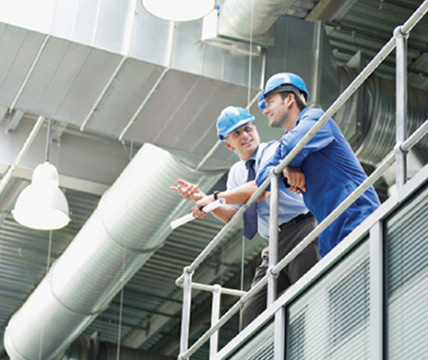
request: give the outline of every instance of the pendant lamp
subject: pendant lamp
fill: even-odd
[[[151,14],[157,17],[165,20],[180,21],[192,21],[203,17],[215,8],[215,0],[142,0],[143,7]]]
[[[31,184],[24,189],[18,197],[13,212],[13,216],[17,222],[24,226],[34,229],[41,230],[55,230],[65,227],[70,221],[68,204],[65,196],[58,186],[58,173],[56,167],[48,162],[51,120],[49,120],[47,141],[46,160],[43,164],[38,165],[34,171]]]

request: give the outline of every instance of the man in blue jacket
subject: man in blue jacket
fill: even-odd
[[[203,218],[208,215],[199,209],[217,199],[225,199],[227,204],[219,207],[211,213],[224,222],[228,222],[248,199],[257,189],[254,179],[259,168],[264,166],[274,153],[278,142],[261,143],[257,129],[253,123],[256,118],[240,107],[230,106],[224,109],[217,120],[217,133],[218,137],[230,151],[236,153],[240,160],[232,166],[228,174],[227,191],[216,191],[208,196],[201,191],[197,185],[180,180],[171,189],[180,193],[186,199],[198,202],[193,211],[194,216]],[[278,225],[280,232],[278,238],[278,258],[282,259],[316,227],[316,220],[303,203],[302,196],[283,188],[279,194],[279,208]],[[313,241],[280,273],[277,282],[278,293],[283,291],[305,274],[319,259],[316,241]],[[244,236],[250,239],[258,232],[264,239],[269,239],[270,199],[262,197],[259,202],[248,209],[244,215]],[[242,326],[246,326],[266,308],[266,287],[256,294],[245,303],[242,312]],[[268,269],[269,261],[268,246],[262,252],[262,261],[255,274],[252,287],[265,276]],[[253,208],[254,218],[250,215]]]
[[[298,193],[302,191],[305,204],[319,222],[323,221],[337,206],[367,178],[365,173],[347,141],[342,134],[334,120],[330,118],[327,122],[305,146],[283,171],[286,185],[293,191]],[[259,100],[259,105],[267,116],[271,127],[282,127],[285,131],[274,154],[266,165],[259,170],[256,181],[259,186],[267,179],[272,168],[277,166],[316,123],[324,113],[321,109],[310,109],[306,107],[306,103],[309,98],[309,93],[302,78],[292,73],[279,73],[274,75],[268,80],[264,91]],[[366,191],[319,236],[319,251],[321,256],[325,256],[331,249],[343,239],[380,205],[377,195],[372,186]]]

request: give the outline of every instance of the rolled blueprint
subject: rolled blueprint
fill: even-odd
[[[195,218],[192,213],[188,213],[190,214],[185,215],[182,217],[175,220],[170,223],[170,226],[174,229],[186,223],[191,221]],[[208,213],[214,210],[220,206],[225,204],[226,203],[225,199],[219,199],[207,205],[202,208],[202,211]]]

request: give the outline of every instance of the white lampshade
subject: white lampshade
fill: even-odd
[[[27,227],[40,230],[54,230],[59,229],[67,225],[70,221],[68,204],[65,196],[58,186],[58,174],[56,168],[51,164],[46,162],[37,166],[33,174],[32,183],[23,190],[17,199],[13,213],[15,220],[19,223]]]
[[[141,0],[144,7],[148,12],[157,17],[165,20],[180,21],[189,21],[198,19],[203,17],[213,10],[215,5],[215,0]]]

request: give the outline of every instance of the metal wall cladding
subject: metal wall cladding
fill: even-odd
[[[369,275],[369,247],[367,241],[339,264],[308,291],[290,305],[288,309],[289,315],[287,338],[287,359],[309,360],[326,359],[351,359],[355,360],[370,359],[370,329],[369,325],[370,305],[369,290],[370,286]]]
[[[424,359],[428,350],[428,329],[426,325],[428,321],[428,313],[426,309],[426,301],[428,293],[428,224],[426,220],[428,216],[428,188],[426,184],[424,188],[386,221],[386,237],[387,287],[386,291],[387,313],[387,357],[392,360],[405,359]]]
[[[275,323],[271,322],[261,331],[256,335],[232,356],[231,355],[230,360],[238,360],[242,359],[253,360],[269,360],[274,359],[274,324]]]

